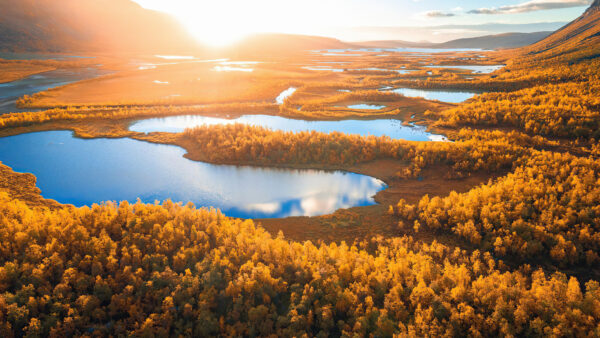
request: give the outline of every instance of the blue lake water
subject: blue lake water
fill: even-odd
[[[371,71],[390,72],[395,72],[401,74],[407,74],[411,72],[413,72],[416,70],[398,69],[392,69],[380,68],[372,67],[370,68],[352,69],[350,70],[365,71]]]
[[[372,196],[387,186],[381,181],[371,177],[349,173],[312,170],[291,170],[215,165],[189,160],[183,157],[185,150],[176,146],[153,144],[130,139],[101,139],[85,140],[72,137],[71,131],[48,131],[0,138],[0,160],[17,172],[29,172],[35,175],[43,196],[64,203],[80,206],[111,200],[126,200],[134,202],[139,198],[144,202],[169,199],[186,203],[191,200],[196,206],[211,206],[221,209],[226,215],[247,218],[256,218],[323,215],[331,213],[338,209],[375,204]]]
[[[385,135],[395,139],[402,139],[414,141],[437,141],[441,140],[440,136],[426,132],[426,128],[421,126],[404,126],[400,120],[389,119],[367,120],[318,121],[309,121],[290,119],[277,116],[261,115],[245,115],[235,119],[230,119],[192,115],[174,116],[141,120],[133,123],[130,127],[132,131],[148,133],[153,132],[181,132],[187,128],[204,125],[216,125],[240,123],[257,126],[262,126],[277,130],[297,132],[302,131],[315,131],[327,133],[335,131],[350,134],[381,136]]]
[[[4,113],[21,111],[15,105],[16,100],[23,95],[29,95],[52,88],[57,87],[79,81],[96,77],[110,73],[110,71],[93,68],[85,68],[81,69],[60,69],[33,75],[23,79],[6,83],[0,83],[0,114]]]
[[[353,109],[372,110],[377,110],[387,107],[383,105],[367,104],[354,104],[352,105],[348,105],[347,108]]]
[[[436,100],[444,102],[455,103],[460,103],[465,101],[477,95],[477,93],[470,92],[452,91],[446,91],[423,89],[399,88],[390,90],[408,97],[422,97],[428,100]]]
[[[60,60],[77,58],[81,59],[88,58],[96,58],[94,57],[85,56],[69,55],[53,54],[33,53],[22,53],[4,52],[0,52],[0,59],[11,60]]]
[[[505,67],[505,65],[442,65],[439,66],[437,65],[424,66],[430,68],[435,68],[458,69],[469,70],[474,73],[483,74],[488,74]]]

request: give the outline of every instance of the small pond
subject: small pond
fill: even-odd
[[[422,89],[400,88],[390,90],[408,97],[420,97],[424,98],[428,100],[436,100],[444,102],[455,103],[460,103],[465,101],[473,97],[478,94],[473,92],[451,91],[436,90]]]
[[[435,68],[458,69],[469,70],[473,73],[480,74],[488,74],[503,68],[506,66],[504,65],[445,65],[443,66],[431,65],[425,67],[430,68]]]
[[[349,105],[346,107],[352,109],[371,110],[377,110],[387,107],[383,105],[370,104],[366,104],[362,103],[364,104],[357,104]]]

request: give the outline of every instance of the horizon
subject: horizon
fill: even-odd
[[[177,19],[201,44],[220,47],[230,45],[250,35],[268,33],[306,35],[328,37],[350,42],[381,40],[401,40],[411,42],[422,42],[441,43],[457,39],[514,32],[525,33],[556,30],[583,13],[592,0],[537,0],[523,1],[495,0],[487,2],[484,8],[475,0],[455,2],[451,6],[439,0],[432,1],[406,0],[395,2],[388,0],[377,0],[373,2],[354,0],[344,3],[336,0],[321,2],[311,0],[300,3],[290,2],[281,3],[270,0],[247,2],[232,0],[217,2],[198,2],[187,0],[175,0],[167,3],[159,0],[132,0],[145,8],[166,13]],[[306,18],[310,18],[311,25],[306,25]],[[337,13],[333,17],[328,13]]]

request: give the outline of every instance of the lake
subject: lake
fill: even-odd
[[[186,203],[191,200],[196,206],[212,206],[220,209],[228,216],[247,218],[262,218],[325,215],[341,208],[370,205],[375,203],[372,197],[387,186],[381,181],[371,177],[351,173],[310,170],[275,169],[239,166],[217,165],[192,161],[183,157],[185,150],[176,146],[155,144],[129,139],[99,139],[85,140],[72,137],[72,133],[67,131],[49,131],[0,138],[0,160],[17,172],[29,172],[35,175],[43,196],[63,203],[81,206],[109,200],[134,202],[138,199],[147,203],[169,199]]]
[[[364,104],[355,104],[349,105],[346,107],[352,109],[371,110],[379,110],[384,108],[387,106],[382,105],[370,104],[366,104],[362,103]]]
[[[310,121],[291,119],[277,116],[263,115],[245,115],[238,118],[232,119],[194,115],[186,115],[182,116],[174,116],[141,120],[133,123],[130,127],[132,131],[148,133],[153,132],[181,132],[185,129],[203,125],[218,125],[240,123],[257,126],[261,126],[286,132],[313,131],[328,133],[335,131],[350,134],[381,136],[385,135],[395,139],[403,139],[413,141],[423,141],[440,140],[439,136],[426,132],[426,128],[422,126],[404,126],[401,121],[393,119],[361,120],[321,121]]]
[[[501,69],[505,67],[505,65],[431,65],[424,67],[431,68],[435,68],[458,69],[469,70],[474,73],[483,74],[488,74]]]
[[[423,89],[399,88],[391,89],[393,92],[401,94],[408,97],[420,97],[424,98],[428,100],[436,100],[444,102],[455,103],[460,103],[465,101],[478,94],[473,92],[451,91],[446,91]]]
[[[18,98],[24,95],[30,95],[42,91],[79,81],[93,78],[111,73],[110,71],[91,68],[73,69],[61,69],[32,75],[26,78],[20,80],[4,83],[0,83],[0,114],[5,113],[21,111],[16,107],[15,103]],[[31,109],[25,109],[26,112]]]
[[[313,71],[323,71],[340,72],[344,72],[344,69],[338,68],[334,68],[327,66],[305,66],[300,68]]]
[[[351,69],[348,70],[361,71],[371,71],[390,72],[395,72],[401,74],[407,74],[411,72],[413,72],[416,70],[398,69],[391,69],[381,68],[371,67],[371,68]]]
[[[96,58],[94,57],[86,56],[68,55],[54,54],[32,53],[24,53],[4,52],[0,52],[0,59],[11,60],[54,60],[77,59],[81,59]]]

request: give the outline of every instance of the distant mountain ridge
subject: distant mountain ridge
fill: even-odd
[[[574,61],[585,59],[595,58],[600,56],[600,0],[595,0],[589,8],[578,18],[537,43],[522,49],[523,53],[536,56],[539,58],[560,58],[565,60]]]
[[[364,47],[375,48],[434,48],[439,44],[425,41],[421,42],[417,42],[398,40],[376,40],[374,41],[367,41],[357,42],[356,44]]]
[[[178,50],[188,49],[196,43],[180,25],[177,21],[165,14],[145,9],[131,0],[0,0],[0,51],[61,52],[73,52],[82,51],[109,52],[115,50],[122,52],[174,52]]]
[[[439,44],[436,45],[436,48],[471,48],[494,49],[498,49],[515,48],[530,45],[544,39],[554,32],[544,31],[543,32],[525,33],[507,33],[494,35],[490,35],[472,38],[459,39]]]
[[[522,33],[507,33],[492,35],[487,35],[478,37],[458,39],[442,43],[418,42],[411,42],[395,40],[385,41],[369,41],[356,43],[360,45],[378,48],[437,48],[444,49],[467,48],[496,49],[514,48],[521,47],[533,44],[547,37],[554,32],[545,31],[544,32]]]

